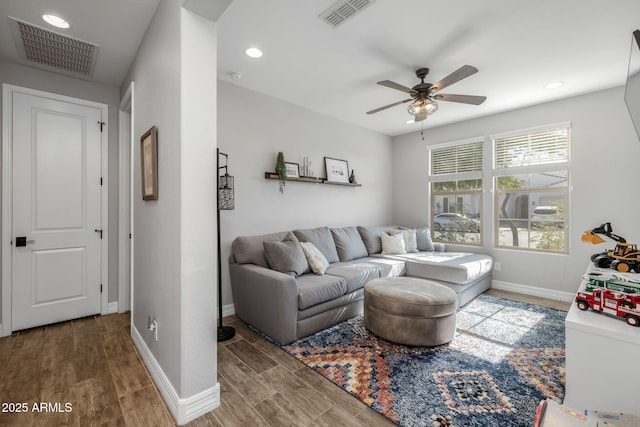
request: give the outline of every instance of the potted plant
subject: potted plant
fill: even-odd
[[[278,152],[277,156],[276,163],[275,171],[279,178],[279,189],[282,194],[286,183],[286,168],[284,156],[283,152]]]

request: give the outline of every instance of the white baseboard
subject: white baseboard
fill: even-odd
[[[112,302],[108,303],[107,314],[111,314],[118,313],[118,302],[116,301],[114,302]]]
[[[220,387],[218,383],[213,387],[200,393],[185,399],[179,397],[170,381],[140,335],[136,328],[132,324],[131,331],[132,340],[149,371],[166,404],[171,413],[175,418],[178,425],[183,425],[211,411],[220,406]]]
[[[224,305],[222,308],[222,312],[223,318],[226,317],[230,316],[235,314],[235,308],[234,304],[230,304],[228,305]]]
[[[501,281],[493,280],[492,281],[491,287],[498,290],[510,291],[533,296],[552,299],[565,302],[573,302],[575,298],[575,293],[566,292],[547,289],[532,286],[524,285]]]

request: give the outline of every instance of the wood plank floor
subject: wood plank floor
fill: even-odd
[[[129,337],[129,313],[80,319],[21,332],[0,340],[0,426],[114,426],[174,426],[175,422],[163,402]],[[236,337],[218,345],[218,379],[221,390],[221,406],[188,424],[193,427],[208,426],[388,426],[392,423],[281,350],[253,333],[238,319],[233,316],[225,320],[225,324],[236,328]],[[499,291],[491,290],[492,294],[567,310],[571,304]],[[26,408],[14,405],[26,402]]]

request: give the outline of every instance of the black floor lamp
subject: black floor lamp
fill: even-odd
[[[227,166],[228,162],[228,155],[217,150],[217,168],[216,172],[217,180],[217,234],[218,282],[218,318],[217,341],[224,341],[232,338],[235,334],[235,328],[228,326],[223,326],[222,303],[222,279],[221,244],[220,210],[234,210],[234,178],[228,174]],[[224,165],[220,167],[220,156],[224,157]],[[224,175],[219,174],[222,169],[224,169]]]

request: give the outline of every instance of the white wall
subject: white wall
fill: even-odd
[[[109,184],[109,265],[108,302],[114,302],[118,300],[118,117],[119,91],[117,87],[93,83],[87,81],[0,60],[0,83],[6,83],[10,84],[107,104],[108,108],[108,116],[107,120],[108,132],[109,171],[107,177]],[[2,126],[2,113],[0,104],[0,129]]]
[[[640,225],[638,218],[640,199],[635,194],[636,173],[640,156],[640,146],[624,103],[622,87],[603,91],[441,127],[425,130],[423,142],[418,132],[393,138],[393,166],[394,222],[410,225],[429,224],[427,181],[427,145],[568,121],[571,122],[571,140],[570,177],[573,190],[570,194],[569,231],[569,255],[544,254],[493,248],[492,223],[493,195],[487,191],[484,200],[484,247],[479,249],[466,246],[451,246],[454,250],[481,251],[491,254],[501,265],[501,271],[494,272],[493,278],[498,281],[569,293],[575,292],[592,254],[614,246],[613,242],[596,246],[580,242],[582,232],[593,228],[604,222],[611,222],[616,233],[625,237],[631,242],[640,242]]]
[[[181,344],[182,358],[181,362],[182,380],[181,390],[184,396],[192,396],[216,384],[217,363],[216,300],[217,257],[216,202],[215,166],[216,162],[216,77],[216,44],[217,36],[215,23],[189,11],[181,9],[181,188],[180,211],[181,231]]]
[[[194,411],[211,410],[209,398],[216,395],[216,368],[215,275],[215,184],[214,179],[216,139],[216,41],[215,23],[185,10],[174,0],[162,0],[121,88],[123,95],[131,80],[135,82],[133,119],[134,133],[138,138],[154,124],[158,129],[158,201],[142,201],[140,186],[140,143],[134,147],[133,198],[133,266],[134,272],[133,325],[144,342],[141,346],[151,354],[151,361],[161,372],[159,379],[170,383],[169,392],[165,383],[159,385],[171,411],[179,423],[192,418]],[[148,316],[158,321],[158,342],[147,328]],[[201,406],[183,410],[191,402]]]
[[[235,210],[221,212],[221,245],[223,273],[223,305],[232,304],[227,261],[232,240],[239,235],[255,235],[287,230],[325,226],[374,225],[389,224],[392,219],[391,194],[392,183],[391,156],[391,138],[302,108],[219,80],[218,87],[218,145],[221,151],[229,155],[229,174],[235,177]],[[283,194],[279,192],[278,181],[264,179],[264,172],[274,172],[276,156],[280,150],[284,153],[286,161],[302,164],[302,158],[307,155],[317,176],[324,176],[324,156],[347,160],[350,169],[354,169],[358,181],[363,187],[350,187],[292,182],[287,182]]]

